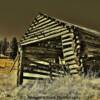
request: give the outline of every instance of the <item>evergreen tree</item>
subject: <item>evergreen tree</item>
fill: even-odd
[[[1,40],[0,43],[0,54],[1,54],[2,42]]]
[[[10,46],[12,50],[12,54],[11,55],[12,59],[16,59],[15,58],[17,55],[18,47],[18,43],[16,37],[13,37],[11,42],[10,45]]]
[[[6,55],[6,51],[9,45],[9,41],[8,43],[7,38],[3,38],[5,39],[1,42],[1,53],[5,55]]]

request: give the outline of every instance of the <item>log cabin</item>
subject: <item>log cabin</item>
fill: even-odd
[[[41,80],[50,78],[51,79],[55,79],[56,77],[63,76],[68,74],[73,75],[80,75],[84,73],[88,74],[89,69],[93,70],[96,69],[95,71],[100,71],[100,60],[99,62],[100,56],[100,32],[87,28],[77,25],[49,16],[45,14],[39,13],[33,20],[31,25],[28,28],[26,32],[22,38],[20,42],[19,53],[20,55],[18,77],[18,84],[22,84],[24,78],[25,79],[33,79],[33,80],[37,79]],[[28,76],[27,72],[31,74],[31,76]],[[97,61],[97,65],[96,66],[92,66],[96,64]]]

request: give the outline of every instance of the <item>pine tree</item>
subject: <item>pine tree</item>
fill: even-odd
[[[16,37],[13,37],[11,42],[10,45],[10,46],[12,50],[12,54],[11,55],[12,59],[16,59],[15,58],[17,55],[18,47],[18,43]]]
[[[5,37],[3,41],[1,43],[1,53],[5,55],[6,55],[6,51],[9,45],[9,44],[6,37]]]
[[[0,41],[0,55],[2,51],[1,52],[2,45],[2,41]]]

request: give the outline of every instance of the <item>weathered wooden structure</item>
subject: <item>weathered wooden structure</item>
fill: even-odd
[[[20,45],[21,46],[19,51],[21,56],[20,57],[20,65],[18,73],[18,84],[22,84],[24,78],[25,79],[48,79],[50,76],[52,80],[53,79],[56,77],[64,75],[67,73],[69,73],[73,75],[76,74],[80,74],[85,71],[84,70],[86,63],[87,60],[90,59],[95,60],[95,57],[99,57],[100,53],[100,33],[96,31],[92,30],[73,24],[54,18],[49,16],[48,15],[39,13],[32,23],[29,27],[27,31],[21,40]],[[24,73],[31,73],[34,74],[30,77],[24,75]]]

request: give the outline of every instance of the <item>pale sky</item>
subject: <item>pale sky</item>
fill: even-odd
[[[14,36],[17,36],[19,40],[20,38],[25,32],[25,27],[28,27],[32,21],[32,18],[38,14],[38,12],[46,13],[47,14],[51,16],[56,17],[60,19],[65,20],[72,23],[84,26],[88,28],[91,28],[100,31],[100,0],[0,0],[0,39],[6,36],[10,39],[11,38]]]

